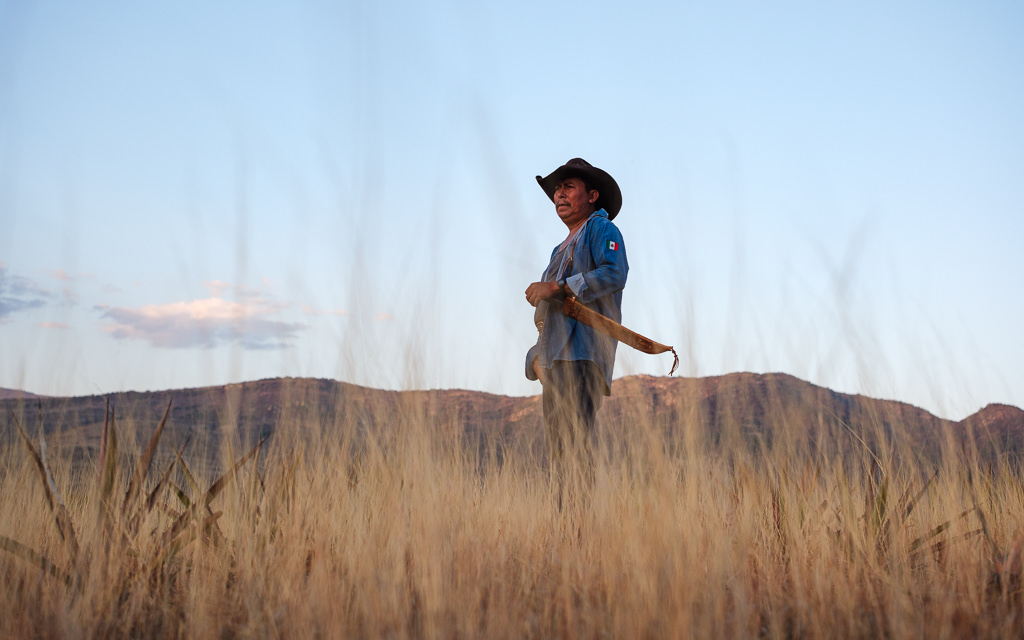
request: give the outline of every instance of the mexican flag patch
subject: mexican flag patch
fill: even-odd
[[[619,243],[618,243],[614,241],[608,241],[608,249],[612,251],[618,251],[620,247]]]

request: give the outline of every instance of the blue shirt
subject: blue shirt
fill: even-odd
[[[550,261],[542,276],[542,281],[551,282],[563,280],[579,301],[589,308],[617,322],[621,322],[621,301],[628,271],[628,266],[621,233],[608,218],[606,210],[600,209],[592,215],[574,241],[570,240],[564,248],[560,245],[553,250]],[[537,343],[528,351],[526,362],[526,377],[532,381],[537,379],[531,364],[536,357],[541,368],[549,369],[556,360],[591,360],[601,369],[605,377],[604,395],[609,396],[617,341],[589,326],[561,313],[561,299],[540,301],[535,312],[535,317],[540,333]],[[570,250],[572,261],[568,261]]]

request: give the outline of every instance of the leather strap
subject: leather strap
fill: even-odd
[[[564,315],[576,319],[609,336],[642,352],[654,355],[669,351],[673,354],[674,360],[669,375],[673,374],[679,363],[679,359],[673,347],[653,341],[590,309],[578,301],[575,296],[567,296],[563,302],[561,310]]]

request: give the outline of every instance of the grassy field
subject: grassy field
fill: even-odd
[[[149,452],[117,443],[115,428],[102,457],[72,468],[70,452],[55,445],[48,455],[35,434],[3,452],[0,476],[0,638],[84,637],[551,638],[906,638],[1022,637],[1024,628],[1019,541],[1024,534],[1024,490],[1018,472],[949,452],[941,466],[925,468],[864,447],[853,436],[836,459],[808,459],[783,449],[756,452],[710,448],[691,436],[672,442],[637,415],[624,442],[600,446],[596,481],[586,503],[560,513],[548,485],[544,461],[526,453],[495,458],[464,447],[452,429],[422,421],[412,409],[405,418],[361,439],[357,447],[335,426],[298,440],[284,425],[259,449],[224,446],[222,467],[235,470],[218,477],[193,475],[188,450],[180,457],[158,440]]]

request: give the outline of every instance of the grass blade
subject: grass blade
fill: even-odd
[[[200,491],[198,483],[195,478],[184,459],[181,452],[177,452],[177,462],[183,473],[185,478],[193,492],[194,495],[198,495]]]
[[[176,460],[170,464],[155,488],[151,492],[146,502],[145,514],[150,513],[154,507],[157,498],[162,487],[166,484],[169,479],[170,475],[174,468],[182,458],[183,452],[188,446],[191,440],[191,433],[181,448],[176,451]],[[180,489],[175,488],[180,494]]]
[[[230,480],[234,477],[237,472],[244,464],[257,455],[262,445],[269,439],[269,435],[263,437],[254,447],[234,464],[231,469],[226,472],[211,485],[206,494],[203,500],[203,504],[208,506],[225,487]]]
[[[201,501],[192,504],[191,508],[187,509],[164,534],[164,544],[174,541],[184,530],[190,519],[196,516],[197,507],[202,507],[208,511],[211,503],[235,476],[239,468],[256,455],[270,435],[263,437],[250,451],[243,456],[226,472],[209,487]]]
[[[905,502],[905,498],[910,489],[909,485],[907,491],[904,495],[904,499],[901,499],[900,505],[903,507],[903,519],[905,520],[909,517],[917,503],[925,494],[930,486],[935,480],[939,473],[938,467],[935,472],[918,493],[909,502]]]
[[[72,558],[78,557],[79,547],[73,525],[67,510],[66,505],[54,479],[48,463],[47,448],[44,431],[41,401],[39,401],[39,423],[40,457],[46,482],[51,496],[51,507],[60,536],[68,543]]]
[[[98,465],[100,472],[99,474],[101,481],[102,479],[108,444],[108,432],[110,412],[110,399],[108,395],[106,399],[105,415],[103,428],[101,434],[101,440],[99,456],[99,465]]]
[[[17,541],[0,535],[0,548],[10,553],[27,561],[31,564],[36,565],[46,573],[64,582],[66,586],[70,587],[72,583],[71,575],[62,571],[52,562],[47,558],[29,547]]]
[[[187,509],[191,508],[192,502],[186,493],[179,487],[176,484],[172,483],[170,485],[172,491],[182,504]]]
[[[52,512],[54,502],[46,476],[46,472],[41,457],[22,428],[16,416],[12,410],[10,414],[20,437],[27,448],[39,474],[40,479],[44,489],[44,493],[49,507]]]
[[[62,540],[68,542],[72,556],[77,556],[78,550],[78,544],[65,507],[61,499],[59,503],[55,500],[54,493],[56,486],[40,454],[33,445],[12,410],[10,413],[20,437],[28,450],[39,475],[50,512],[55,517],[55,523]],[[45,446],[45,440],[41,431],[40,435],[41,443]]]
[[[144,516],[149,514],[154,507],[161,491],[167,482],[171,473],[175,466],[175,462],[172,462],[148,496],[145,505],[145,509],[137,512],[131,524],[131,530],[135,531]]]
[[[125,496],[123,508],[128,509],[130,503],[137,495],[148,474],[155,452],[158,443],[164,429],[169,416],[172,401],[169,401],[163,416],[158,426],[150,440],[134,472]]]
[[[109,506],[109,502],[117,475],[118,453],[118,444],[116,428],[116,418],[113,412],[109,410],[109,397],[107,403],[109,413],[105,418],[101,445],[100,468],[101,490],[101,505]]]

